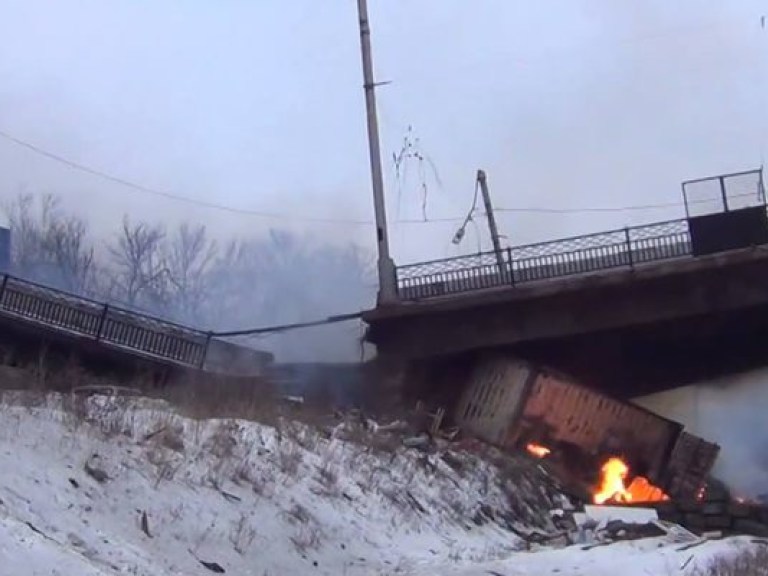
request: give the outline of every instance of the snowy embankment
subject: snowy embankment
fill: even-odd
[[[0,408],[0,574],[90,575],[127,574],[152,576],[225,573],[238,575],[347,574],[479,575],[484,574],[614,574],[619,558],[627,575],[630,563],[638,566],[638,573],[678,573],[687,559],[687,571],[723,550],[734,551],[737,540],[720,541],[683,553],[659,540],[647,540],[584,551],[577,547],[533,553],[520,551],[524,545],[516,533],[549,528],[548,511],[564,502],[552,489],[537,485],[529,469],[502,469],[471,455],[453,453],[451,460],[394,445],[376,450],[303,425],[288,422],[274,428],[250,422],[227,420],[193,420],[180,417],[162,402],[48,397],[31,405],[26,396],[6,395]]]

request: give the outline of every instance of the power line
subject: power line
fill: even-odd
[[[71,160],[4,132],[0,130],[0,137],[42,156],[67,166],[72,169],[80,171],[146,194],[163,197],[177,201],[212,209],[267,218],[300,220],[313,222],[361,225],[372,225],[370,220],[341,219],[293,216],[285,214],[249,209],[233,207],[180,195],[170,192],[148,187],[137,183],[82,164]]]
[[[681,208],[685,205],[678,203],[666,203],[617,207],[593,207],[571,208],[530,207],[524,208],[494,208],[495,211],[500,212],[525,213],[549,213],[558,214],[581,213],[610,212],[616,212],[639,211],[672,208]]]
[[[332,218],[307,217],[243,208],[239,208],[197,199],[149,187],[82,164],[52,152],[0,130],[0,137],[44,157],[74,169],[143,193],[216,210],[265,218],[333,224],[343,224],[365,226],[371,226],[375,223],[371,220]],[[614,207],[582,207],[568,208],[538,207],[496,208],[496,212],[544,214],[567,214],[638,211],[683,207],[683,203],[662,203],[655,204]],[[420,224],[466,222],[467,216],[418,219],[399,219],[394,222],[398,224]]]
[[[520,208],[493,208],[498,212],[521,213],[551,213],[555,214],[586,213],[616,212],[639,211],[674,208],[684,208],[685,204],[680,202],[673,203],[665,203],[627,206],[621,207],[593,207],[571,208],[536,207]],[[720,202],[719,198],[692,200],[687,203],[690,205],[706,204],[714,202]],[[746,192],[748,193],[730,194],[728,198],[741,198],[754,196],[754,192]]]
[[[27,141],[18,138],[1,130],[0,137],[42,156],[71,168],[146,194],[162,197],[202,207],[233,213],[276,219],[335,224],[344,224],[364,226],[370,226],[374,225],[372,220],[307,217],[265,211],[234,207],[193,198],[149,187],[79,163],[44,149]],[[425,219],[406,219],[398,220],[397,223],[406,224],[426,224],[434,222],[453,222],[462,220],[461,216],[452,218]]]

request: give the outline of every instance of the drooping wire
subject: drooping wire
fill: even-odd
[[[419,187],[421,194],[421,209],[423,222],[429,221],[427,210],[429,191],[429,186],[427,182],[427,166],[431,169],[432,175],[438,187],[442,189],[442,181],[433,160],[422,150],[419,136],[413,136],[413,126],[409,125],[400,150],[392,155],[398,191],[397,208],[399,215],[402,199],[402,194],[406,183],[408,172],[408,160],[415,160],[417,164],[417,171],[419,179]]]
[[[463,222],[453,237],[453,244],[459,244],[465,235],[467,225],[472,222],[475,226],[479,242],[479,230],[476,225],[473,219],[474,212],[476,211],[479,192],[479,180],[476,180],[472,203],[470,208]]]

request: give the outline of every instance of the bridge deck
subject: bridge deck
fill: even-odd
[[[184,368],[206,369],[210,363],[209,350],[212,344],[216,347],[216,356],[230,344],[210,339],[208,333],[147,315],[134,312],[7,275],[4,275],[0,287],[0,318],[21,323],[32,330],[53,333],[70,341],[85,340],[126,355],[139,357]]]

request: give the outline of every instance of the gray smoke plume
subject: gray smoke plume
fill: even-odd
[[[768,404],[768,368],[761,368],[637,399],[636,402],[665,416],[683,423],[691,432],[721,445],[721,451],[713,474],[726,483],[731,489],[735,496],[754,497],[768,493],[768,422],[765,409]]]

